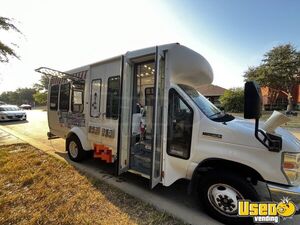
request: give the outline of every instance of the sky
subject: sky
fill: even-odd
[[[40,75],[33,70],[39,67],[45,66],[63,71],[67,70],[125,53],[129,51],[162,44],[178,42],[196,51],[205,57],[210,63],[214,72],[214,84],[227,88],[243,86],[243,75],[249,66],[254,66],[259,64],[265,52],[280,44],[291,43],[300,50],[300,1],[294,0],[253,0],[249,1],[227,0],[124,0],[86,0],[82,1],[70,0],[0,0],[0,16],[13,18],[16,26],[22,31],[23,35],[12,32],[0,31],[0,40],[7,44],[14,43],[19,46],[16,50],[21,60],[13,59],[7,64],[0,64],[0,93],[4,91],[11,91],[17,88],[30,87],[40,79]]]

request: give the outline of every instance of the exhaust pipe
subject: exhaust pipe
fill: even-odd
[[[263,127],[262,127],[266,132],[271,134],[274,133],[276,128],[285,123],[291,120],[290,118],[283,114],[275,110],[265,123]]]

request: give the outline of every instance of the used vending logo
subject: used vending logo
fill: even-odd
[[[279,223],[280,221],[280,217],[284,219],[289,218],[290,218],[295,214],[296,210],[296,205],[288,198],[283,198],[279,203],[269,202],[268,203],[264,202],[239,201],[238,208],[238,216],[245,217],[253,217],[253,221],[256,223]]]

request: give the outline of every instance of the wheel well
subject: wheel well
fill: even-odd
[[[72,136],[74,135],[75,136],[78,138],[78,136],[73,132],[69,132],[66,137],[66,139],[67,139]]]
[[[79,141],[80,140],[78,136],[73,132],[69,132],[66,137],[65,148],[66,151],[68,151],[67,147],[68,149],[67,143],[69,142],[67,140],[72,136],[76,137],[76,139],[77,137]]]
[[[246,165],[239,163],[233,161],[215,158],[210,158],[212,159],[207,159],[198,164],[198,165],[194,171],[190,185],[193,186],[190,188],[194,189],[197,188],[199,182],[205,173],[206,172],[210,170],[214,170],[231,171],[245,178],[250,180],[253,184],[257,184],[258,181],[264,181],[264,178],[254,169]]]

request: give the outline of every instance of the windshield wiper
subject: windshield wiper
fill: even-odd
[[[216,115],[222,114],[221,110],[220,112],[215,113],[209,116],[209,118],[211,118]]]

